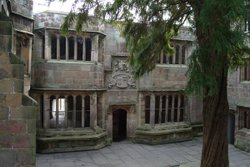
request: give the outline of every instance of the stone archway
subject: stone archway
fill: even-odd
[[[113,141],[118,141],[125,140],[127,137],[127,111],[123,109],[118,109],[114,111],[113,112]]]

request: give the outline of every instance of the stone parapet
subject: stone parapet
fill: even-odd
[[[98,128],[94,130],[89,128],[84,128],[86,129],[66,129],[62,131],[58,130],[50,129],[45,130],[43,129],[39,129],[37,133],[37,152],[41,153],[68,152],[73,151],[92,150],[99,149],[104,147],[108,145],[108,142],[107,135],[106,131],[100,128]]]
[[[250,152],[250,130],[248,129],[242,128],[244,129],[241,129],[236,132],[235,139],[235,145],[236,147],[245,151]]]
[[[191,140],[193,137],[192,127],[188,124],[184,123],[168,123],[170,124],[158,125],[154,126],[156,127],[152,127],[149,125],[145,125],[136,129],[134,141],[137,143],[154,144],[161,144],[166,143],[183,141],[187,140]]]

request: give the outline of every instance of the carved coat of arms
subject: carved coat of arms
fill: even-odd
[[[112,72],[112,74],[111,78],[108,83],[108,88],[118,88],[122,89],[129,88],[135,88],[136,86],[135,81],[132,76],[130,72],[129,67],[127,63],[124,63],[126,62],[122,60],[119,60],[115,61]]]

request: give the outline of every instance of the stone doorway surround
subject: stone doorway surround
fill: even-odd
[[[137,118],[135,110],[136,110],[135,106],[137,106],[134,104],[113,104],[109,106],[107,114],[106,126],[107,128],[108,137],[112,140],[113,134],[113,112],[117,111],[118,110],[122,110],[126,111],[127,115],[126,126],[126,133],[127,139],[130,139],[134,137],[135,130],[137,126]]]

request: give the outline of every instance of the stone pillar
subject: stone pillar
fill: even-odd
[[[57,39],[57,46],[56,44],[57,48],[57,54],[56,57],[57,55],[57,60],[60,60],[60,35],[56,35]]]
[[[174,122],[174,107],[175,99],[175,95],[174,94],[170,95],[172,96],[172,102],[171,115],[171,122]]]
[[[163,118],[162,117],[162,96],[160,96],[160,100],[159,103],[160,101],[159,108],[159,123],[161,124]]]
[[[46,129],[50,128],[50,98],[48,94],[44,93],[44,108],[43,106],[44,110],[44,114],[43,112],[44,116],[44,120],[43,127]]]
[[[43,48],[45,48],[44,52],[45,56],[44,55],[45,59],[46,60],[50,60],[51,58],[51,46],[50,48],[51,44],[50,46],[51,43],[49,38],[49,34],[47,30],[45,30],[45,47]]]
[[[166,112],[165,117],[165,122],[168,122],[168,111],[169,109],[168,102],[169,104],[168,99],[168,95],[166,95],[166,109],[165,114]]]
[[[77,96],[73,95],[73,126],[75,129],[76,125],[76,97]]]
[[[83,129],[85,125],[85,97],[86,96],[82,95],[82,125]]]
[[[97,124],[97,93],[95,92],[91,97],[90,112],[90,127],[94,129],[96,128]]]
[[[142,106],[144,106],[142,102],[143,98],[143,94],[141,93],[139,93],[139,100],[138,104],[139,102],[138,111],[138,125],[141,126],[142,124],[142,122],[143,116],[142,116],[144,112],[144,116],[145,114],[145,109],[143,109],[144,107]],[[145,118],[145,116],[143,117]]]
[[[180,107],[181,99],[181,95],[178,95],[178,103],[177,116],[177,122],[180,122]]]
[[[155,124],[155,95],[152,93],[150,96],[150,124],[153,128]]]
[[[69,60],[69,46],[68,37],[66,35],[65,39],[66,43],[66,52],[65,50],[66,54],[66,60]]]
[[[56,98],[56,113],[55,111],[56,117],[56,128],[58,128],[59,124],[59,99],[57,95]]]
[[[85,61],[86,61],[86,48],[85,37],[82,38],[83,46],[83,50],[82,55],[83,53],[82,57],[82,60]]]
[[[92,40],[92,46],[91,57],[91,61],[99,62],[98,61],[98,45],[99,41],[98,43],[99,39],[99,35],[94,36],[91,40]]]
[[[28,73],[31,74],[31,67],[32,53],[32,38],[30,38],[29,41],[29,54],[28,67]]]
[[[78,37],[74,36],[74,59],[76,62],[77,58],[77,38]]]
[[[65,112],[64,125],[65,128],[68,128],[68,96],[65,96]]]

